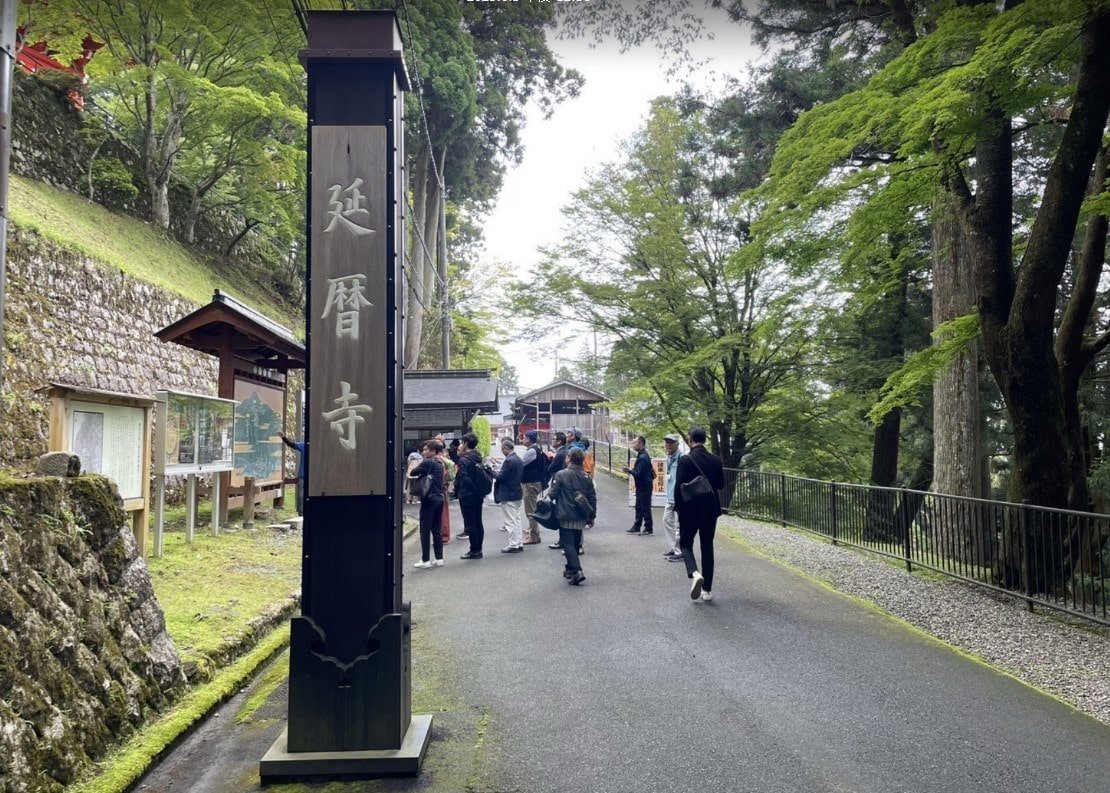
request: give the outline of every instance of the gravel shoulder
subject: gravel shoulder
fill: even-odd
[[[1040,609],[1030,614],[1023,601],[979,589],[955,580],[940,580],[908,572],[890,562],[859,551],[838,546],[796,530],[725,515],[718,524],[729,537],[756,552],[805,573],[843,593],[864,600],[915,627],[1110,725],[1110,629]]]

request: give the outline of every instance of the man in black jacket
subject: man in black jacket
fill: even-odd
[[[482,518],[483,499],[488,490],[481,479],[485,475],[478,469],[483,463],[481,453],[477,450],[478,442],[476,434],[468,433],[461,439],[458,467],[455,482],[455,489],[464,523],[464,536],[469,539],[470,550],[461,556],[462,559],[481,559],[483,555],[484,529]]]
[[[691,447],[690,452],[678,461],[675,489],[675,508],[679,517],[679,545],[689,578],[693,579],[690,591],[691,599],[708,602],[713,599],[714,552],[713,547],[717,519],[722,513],[719,493],[724,487],[724,469],[720,459],[705,448],[706,432],[701,426],[692,426],[689,434]],[[709,494],[692,498],[683,493],[683,486],[692,482],[699,476],[704,476],[713,492]],[[702,564],[702,568],[699,572],[693,552],[694,535],[699,535]]]
[[[567,442],[567,434],[563,432],[555,432],[552,439],[552,444],[555,450],[553,457],[548,467],[546,477],[549,482],[553,480],[555,474],[564,469],[567,465],[567,455],[568,451]],[[557,540],[547,546],[552,549],[561,550],[563,546],[561,540]]]
[[[523,545],[539,544],[541,540],[538,523],[534,519],[533,514],[546,477],[549,461],[540,448],[537,430],[530,430],[524,433],[525,450],[519,455],[523,465],[522,484],[524,513],[528,522],[527,534],[523,540]]]
[[[627,474],[631,474],[635,484],[635,514],[633,527],[625,531],[631,534],[639,534],[646,536],[653,534],[653,519],[651,503],[652,497],[652,484],[655,478],[655,472],[649,455],[646,450],[646,438],[638,435],[633,444],[633,449],[637,454],[636,460],[632,468],[625,467],[621,469]],[[643,528],[641,533],[641,524]]]

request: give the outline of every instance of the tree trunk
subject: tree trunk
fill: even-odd
[[[415,159],[413,213],[410,232],[411,236],[406,274],[407,284],[407,307],[404,325],[405,329],[403,361],[406,368],[412,368],[416,366],[421,345],[425,303],[423,269],[424,256],[420,241],[424,238],[426,193],[430,166],[430,153],[421,147]]]
[[[933,425],[933,485],[937,493],[985,499],[979,392],[978,342],[972,340],[934,384]],[[959,225],[957,209],[950,196],[940,195],[934,204],[932,222],[933,295],[932,312],[934,327],[975,311],[975,292],[967,244]],[[988,533],[993,531],[979,507],[955,501],[959,508],[948,513],[951,519],[938,522],[929,538],[937,552],[963,562],[979,564],[987,562]]]
[[[451,369],[450,328],[450,298],[448,286],[448,267],[446,237],[446,205],[445,196],[441,195],[438,217],[438,243],[437,250],[439,281],[441,336],[441,369]]]
[[[974,264],[985,356],[1008,407],[1014,438],[1010,499],[1050,507],[1067,507],[1071,481],[1067,449],[1062,386],[1054,346],[1055,296],[1068,258],[1088,177],[1100,145],[1110,106],[1110,49],[1103,44],[1110,39],[1110,14],[1091,11],[1080,35],[1082,54],[1070,116],[1047,179],[1042,201],[1032,228],[1016,281],[1011,256],[1011,128],[1003,113],[996,114],[996,124],[988,123],[975,149],[979,194],[972,198],[966,182],[953,181],[961,207],[961,224],[968,238]],[[1036,556],[1041,562],[1027,583],[1032,591],[1041,592],[1053,586],[1046,572],[1060,569],[1060,552],[1047,535],[1034,537]],[[1000,562],[999,577],[1006,586],[1021,585],[1025,551],[1018,525],[1007,527],[1009,555]]]
[[[1079,402],[1080,384],[1091,363],[1107,339],[1100,339],[1092,344],[1084,344],[1084,332],[1090,320],[1106,258],[1107,218],[1096,213],[1089,218],[1082,246],[1076,257],[1076,273],[1073,286],[1056,339],[1056,351],[1059,362],[1063,394],[1065,437],[1071,482],[1068,501],[1076,509],[1090,509],[1087,481],[1089,467]],[[1107,148],[1102,148],[1099,152],[1088,188],[1088,195],[1101,194],[1107,175]]]
[[[424,311],[421,332],[422,345],[417,349],[417,364],[427,367],[432,365],[426,353],[422,355],[424,336],[432,331],[438,321],[435,302],[438,293],[436,256],[439,234],[439,215],[443,201],[443,195],[436,177],[436,170],[428,173],[425,194],[424,229],[423,244],[420,251],[422,266],[420,270],[423,281]],[[438,172],[442,173],[445,150],[438,159]]]
[[[900,360],[905,354],[905,323],[908,293],[908,272],[903,270],[898,289],[884,295],[876,305],[875,344],[874,351],[879,360]],[[874,431],[870,484],[879,488],[897,487],[902,410],[897,407],[886,414]],[[893,502],[888,491],[871,490],[864,532],[865,539],[876,541],[889,541],[894,523]],[[901,240],[896,240],[891,254],[896,255],[902,244]]]

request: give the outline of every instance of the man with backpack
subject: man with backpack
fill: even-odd
[[[633,449],[637,454],[636,460],[632,468],[624,467],[623,471],[632,476],[635,484],[635,511],[634,524],[626,533],[648,536],[653,534],[653,519],[651,502],[655,470],[650,457],[646,450],[646,438],[638,435],[633,444]]]
[[[458,536],[469,540],[469,551],[460,557],[465,560],[479,559],[483,557],[484,528],[482,520],[482,511],[484,498],[492,489],[493,480],[491,475],[487,473],[485,464],[478,449],[478,437],[472,432],[464,435],[459,445],[459,459],[455,482],[455,489],[464,523],[464,533]]]

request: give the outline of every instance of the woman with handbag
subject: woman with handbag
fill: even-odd
[[[437,456],[443,445],[433,439],[425,442],[422,450],[423,460],[409,472],[410,491],[420,498],[419,528],[421,545],[421,560],[413,566],[418,569],[425,569],[443,566],[443,543],[441,529],[445,493],[444,488],[445,474],[443,464]],[[434,550],[434,560],[430,559],[429,550]]]
[[[692,426],[689,432],[691,451],[678,461],[675,484],[675,509],[679,518],[679,547],[689,576],[692,580],[690,599],[710,602],[713,598],[714,552],[713,548],[717,519],[722,513],[719,492],[725,486],[722,460],[705,448],[706,432],[701,426]],[[700,572],[693,553],[693,541],[696,534],[699,538],[702,566]]]
[[[583,467],[585,452],[578,448],[572,448],[567,454],[567,467],[554,475],[547,496],[555,503],[555,513],[559,526],[559,535],[565,556],[564,576],[569,584],[577,586],[585,580],[578,550],[582,544],[582,533],[584,529],[592,527],[596,518],[597,496],[593,481],[586,473]]]

